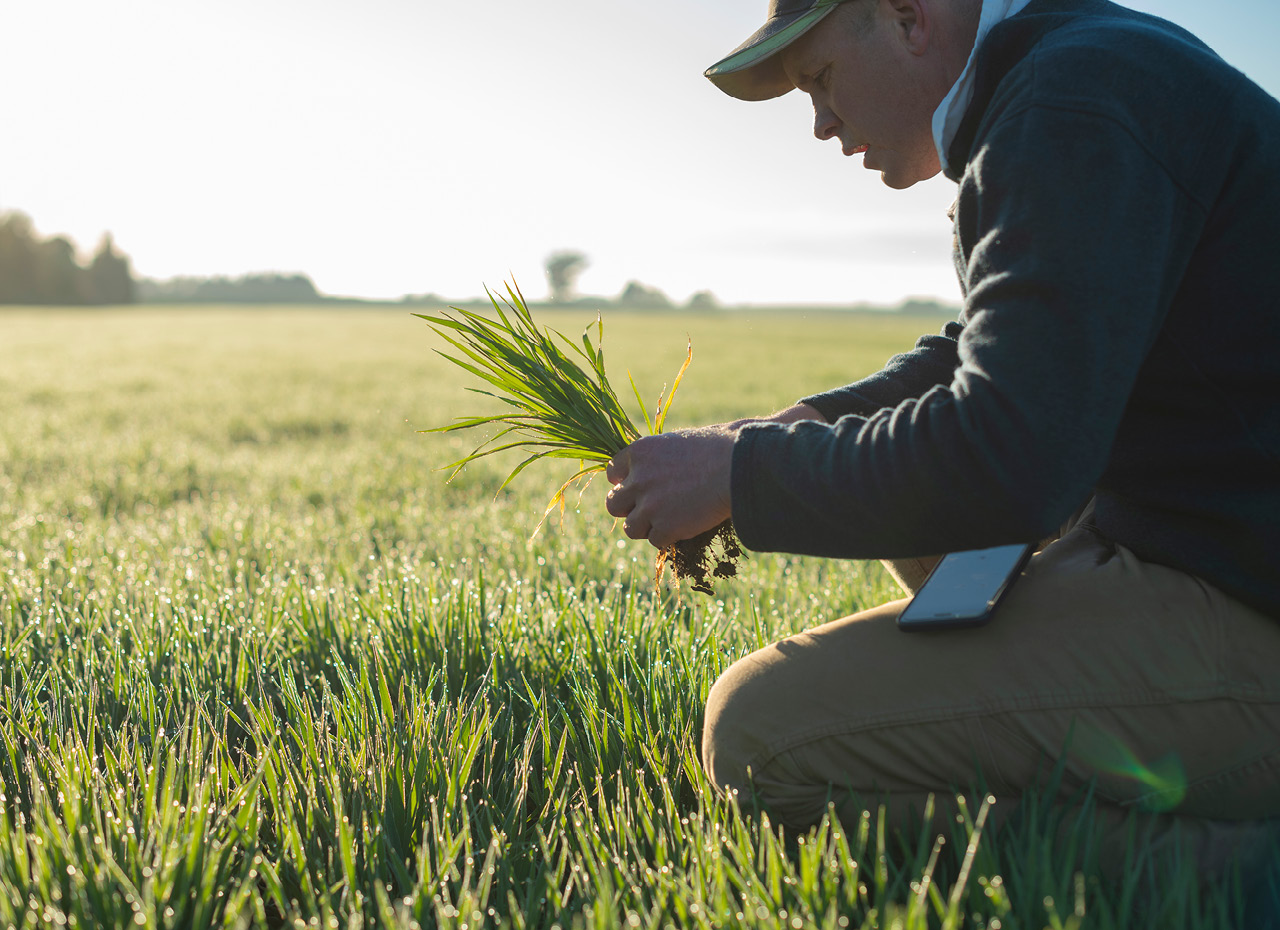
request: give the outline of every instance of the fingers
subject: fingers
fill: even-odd
[[[648,539],[652,529],[651,524],[646,520],[635,518],[628,518],[623,524],[624,533],[631,539],[641,540]]]
[[[606,509],[613,517],[624,518],[623,531],[630,538],[638,540],[647,539],[652,529],[652,522],[635,512],[637,493],[635,489],[627,487],[624,481],[630,473],[631,456],[629,450],[624,450],[606,465],[606,476],[612,486],[606,497]]]
[[[646,540],[656,548],[661,549],[669,548],[684,539],[689,538],[689,534],[680,535],[671,530],[656,526],[643,517],[634,513],[623,522],[623,531],[629,538],[637,540]]]
[[[624,450],[607,463],[605,471],[606,477],[610,484],[616,485],[625,480],[630,470],[631,457],[629,450]]]
[[[612,516],[621,518],[629,515],[634,507],[634,494],[629,492],[621,483],[615,484],[606,496],[606,509]]]
[[[657,549],[665,549],[671,547],[681,540],[673,535],[669,532],[664,533],[651,526],[649,532],[645,538]]]
[[[628,517],[635,505],[635,492],[626,488],[623,483],[630,473],[632,461],[631,450],[628,448],[621,451],[606,464],[605,473],[607,479],[612,486],[606,497],[606,509],[612,515],[619,518]]]
[[[619,483],[606,495],[606,509],[613,517],[624,518],[623,531],[631,539],[654,541],[655,528],[648,511],[643,507],[638,507],[635,500],[635,493]]]

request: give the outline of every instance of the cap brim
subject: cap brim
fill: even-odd
[[[794,17],[772,19],[727,56],[711,66],[704,73],[719,89],[736,98],[751,101],[765,100],[781,96],[795,87],[784,71],[776,55],[805,33],[836,7],[838,1],[820,4]]]

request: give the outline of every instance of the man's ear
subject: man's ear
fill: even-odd
[[[908,51],[917,56],[924,54],[930,44],[933,26],[933,0],[880,0],[888,6],[895,28],[895,33]]]

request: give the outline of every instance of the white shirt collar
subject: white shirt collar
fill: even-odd
[[[933,136],[943,170],[948,168],[947,152],[972,99],[975,80],[975,61],[979,47],[991,29],[997,24],[1019,12],[1029,4],[1030,0],[983,0],[979,23],[972,50],[965,67],[960,76],[934,113],[932,123]]]

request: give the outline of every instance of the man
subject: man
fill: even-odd
[[[749,549],[889,560],[909,593],[941,553],[1056,537],[1036,554],[986,627],[911,636],[895,629],[901,600],[796,635],[737,661],[712,688],[704,723],[704,764],[717,785],[756,796],[783,822],[799,829],[818,821],[830,800],[844,817],[857,817],[860,799],[878,799],[903,823],[927,800],[980,782],[1005,812],[1062,755],[1064,797],[1093,784],[1102,822],[1120,824],[1131,810],[1164,811],[1158,825],[1190,836],[1210,859],[1241,839],[1267,835],[1264,819],[1280,815],[1280,180],[1280,105],[1181,28],[1099,0],[773,0],[767,24],[707,74],[726,93],[753,101],[799,89],[813,100],[816,137],[835,140],[898,189],[943,172],[958,185],[955,258],[965,301],[959,319],[863,381],[810,398],[771,417],[641,439],[610,463],[607,507],[631,535],[662,547],[731,518]]]

